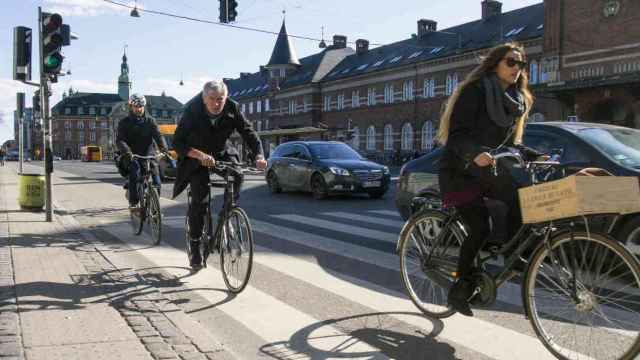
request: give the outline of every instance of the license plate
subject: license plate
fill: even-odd
[[[381,182],[379,181],[366,181],[363,183],[363,187],[377,187],[381,186]]]

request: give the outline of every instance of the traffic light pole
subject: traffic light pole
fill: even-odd
[[[46,221],[51,223],[53,218],[52,195],[52,184],[51,180],[52,164],[52,145],[51,122],[49,111],[49,82],[48,75],[41,70],[40,75],[40,87],[41,107],[43,127],[43,159],[45,171],[45,186],[46,196],[45,203]],[[39,53],[40,59],[40,65],[41,69],[44,63],[43,45],[42,36],[42,14],[41,7],[38,8],[39,39],[42,39],[38,42],[40,49]]]

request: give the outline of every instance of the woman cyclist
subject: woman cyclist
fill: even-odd
[[[489,235],[489,213],[483,198],[498,199],[508,206],[506,235],[509,240],[521,226],[521,217],[518,205],[517,188],[511,176],[492,177],[490,170],[495,161],[489,151],[502,145],[518,147],[526,160],[535,159],[542,154],[521,145],[525,121],[533,103],[533,98],[528,87],[525,52],[523,47],[514,43],[508,43],[492,48],[480,65],[476,67],[456,89],[449,99],[445,110],[441,118],[438,139],[445,149],[440,163],[439,182],[445,207],[455,206],[469,230],[469,235],[462,245],[458,263],[457,280],[449,291],[448,302],[453,309],[467,316],[473,315],[467,300],[472,296],[474,285],[471,279],[473,261]]]

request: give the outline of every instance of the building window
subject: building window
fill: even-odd
[[[401,135],[402,133],[401,142],[401,149],[404,150],[412,150],[413,148],[413,129],[410,123],[405,123],[402,128],[402,130]]]
[[[291,99],[290,99],[288,103],[289,109],[289,114],[295,114],[296,112],[296,104],[295,100]]]
[[[103,121],[101,122],[101,126],[103,129],[107,129],[108,127],[108,123],[107,121]]]
[[[84,145],[85,139],[84,141],[85,137],[84,131],[79,131],[78,134],[78,140],[80,143],[80,144]]]
[[[263,121],[259,120],[257,122],[256,130],[258,131],[262,131],[262,122]]]
[[[376,147],[375,131],[375,127],[373,125],[369,126],[367,130],[366,143],[366,149],[369,151],[375,151]]]
[[[368,91],[367,104],[370,106],[376,105],[376,93],[375,88],[369,88]]]
[[[241,112],[244,113],[246,112],[246,108],[245,104],[242,104],[241,107]]]
[[[96,128],[96,121],[89,121],[89,125],[90,129],[95,130]]]
[[[268,111],[266,112],[270,111],[270,103],[269,99],[265,99],[265,111]]]
[[[430,98],[435,97],[435,79],[426,79],[424,80],[423,89],[423,97],[426,98]]]
[[[386,84],[384,90],[384,102],[388,104],[389,103],[393,103],[394,101],[394,88],[393,84]]]
[[[249,114],[252,114],[253,112],[253,102],[250,102],[248,105]]]
[[[344,94],[339,94],[337,97],[337,109],[340,110],[344,109]]]
[[[384,126],[384,149],[385,151],[389,151],[393,150],[393,131],[391,123]]]
[[[308,112],[310,110],[311,104],[311,97],[309,96],[304,96],[303,99],[303,110],[304,112]]]
[[[162,116],[163,118],[167,118],[168,116],[168,112],[167,110],[163,110],[162,112]]]
[[[351,145],[354,149],[358,150],[360,146],[360,132],[358,127],[354,127],[352,130],[352,134],[353,136],[351,140]]]
[[[95,107],[90,107],[89,109],[89,113],[90,115],[94,115],[96,114]]]
[[[353,91],[352,94],[352,107],[355,108],[360,106],[360,102],[359,91]]]
[[[90,135],[90,141],[91,143],[95,143],[96,139],[96,134],[95,132],[91,132]]]
[[[329,111],[331,108],[331,97],[332,96],[328,95],[324,97],[324,101],[323,108],[324,111]]]
[[[262,100],[258,100],[256,103],[256,111],[257,113],[261,113],[262,111]]]
[[[65,140],[67,141],[71,141],[71,132],[67,130],[66,132],[65,130]]]
[[[69,121],[65,121],[64,126],[65,129],[71,129],[72,125],[71,127],[71,122]]]
[[[71,114],[71,108],[67,107],[65,109],[65,114],[67,115]]]
[[[78,115],[82,115],[84,114],[84,110],[83,107],[78,107],[77,109],[77,113]]]
[[[535,60],[531,62],[530,67],[529,76],[531,85],[532,84],[537,84],[538,82],[538,64]]]
[[[102,115],[106,115],[107,113],[107,108],[101,108],[100,110],[100,114]]]
[[[84,129],[84,123],[83,121],[79,121],[77,124],[77,128],[80,129]]]
[[[409,101],[413,100],[414,97],[413,92],[414,84],[412,80],[408,80],[403,83],[403,101]]]
[[[455,90],[458,84],[458,74],[456,73],[454,73],[452,77],[452,81],[451,94]]]
[[[423,124],[422,131],[422,149],[428,151],[432,149],[434,144],[434,140],[435,134],[432,121],[427,121]]]
[[[280,77],[283,78],[286,76],[286,72],[285,68],[280,68]]]

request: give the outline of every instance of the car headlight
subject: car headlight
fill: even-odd
[[[329,169],[333,174],[345,176],[349,176],[349,174],[350,174],[348,170],[338,167],[330,167]]]
[[[389,174],[389,172],[390,172],[388,167],[386,166],[384,166],[383,169],[383,173],[385,174]]]

